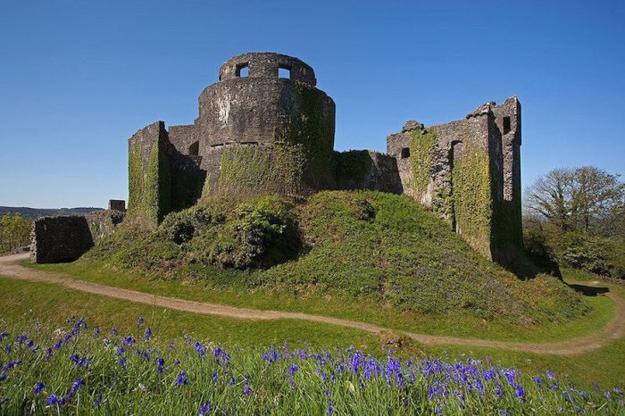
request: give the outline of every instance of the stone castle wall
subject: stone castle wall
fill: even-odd
[[[125,216],[124,201],[118,200],[111,200],[110,206],[118,209],[97,211],[83,216],[50,216],[37,219],[33,222],[31,233],[31,260],[35,263],[51,263],[75,261],[103,238],[113,232],[116,226],[122,222]]]
[[[335,104],[330,97],[317,88],[314,70],[299,59],[275,53],[251,53],[234,57],[221,65],[218,82],[205,88],[198,99],[199,113],[193,124],[173,126],[167,131],[163,122],[156,122],[138,131],[129,141],[129,216],[142,218],[153,228],[167,213],[193,205],[201,198],[215,195],[240,196],[273,193],[290,196],[304,196],[323,189],[367,189],[406,194],[435,212],[482,254],[503,264],[510,263],[522,248],[520,161],[521,130],[520,103],[514,96],[499,106],[492,102],[482,105],[463,119],[429,127],[410,120],[399,133],[390,135],[387,140],[387,154],[359,150],[344,152],[334,152]],[[280,70],[290,71],[287,78],[279,77]]]

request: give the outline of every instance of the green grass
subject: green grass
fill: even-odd
[[[45,327],[52,329],[62,327],[69,317],[84,316],[92,326],[100,326],[103,330],[115,326],[122,332],[136,331],[137,316],[144,316],[156,334],[163,340],[178,338],[187,334],[199,339],[213,342],[233,348],[259,347],[273,345],[282,345],[285,341],[297,348],[306,345],[319,348],[345,347],[351,345],[380,356],[384,348],[377,337],[361,331],[328,325],[290,320],[262,321],[248,321],[192,314],[102,297],[66,289],[52,284],[17,281],[0,277],[0,303],[2,307],[1,324],[13,326],[17,323],[40,323]],[[468,356],[487,358],[506,366],[514,366],[530,374],[536,374],[551,370],[564,380],[568,380],[590,390],[596,381],[603,386],[624,385],[625,368],[622,364],[622,358],[625,354],[625,340],[621,339],[613,342],[598,351],[570,356],[555,356],[470,347],[426,346],[410,343],[399,351],[401,355],[424,354],[442,355],[451,360],[464,359]],[[621,296],[625,296],[623,288],[611,288]]]
[[[108,298],[66,289],[54,284],[28,282],[13,280],[9,278],[0,278],[0,303],[2,311],[0,323],[29,322],[37,322],[50,327],[61,327],[69,317],[84,317],[92,324],[106,329],[116,325],[120,331],[133,331],[138,316],[143,316],[149,320],[154,331],[167,338],[179,338],[187,334],[202,339],[209,339],[224,345],[248,346],[278,344],[288,342],[300,347],[306,344],[314,346],[341,345],[347,346],[351,343],[360,348],[380,351],[379,342],[376,336],[357,330],[303,321],[285,320],[253,321],[200,315]]]
[[[368,322],[395,329],[439,335],[448,335],[502,340],[546,342],[559,341],[586,335],[607,324],[614,314],[615,305],[606,296],[585,297],[584,302],[590,306],[590,313],[562,322],[547,322],[531,326],[521,326],[506,321],[477,319],[465,311],[454,313],[431,315],[417,312],[399,311],[391,307],[380,308],[380,304],[372,300],[360,300],[336,293],[316,294],[298,294],[291,291],[262,288],[251,290],[232,289],[211,287],[205,280],[180,279],[168,280],[120,270],[90,260],[84,260],[74,263],[36,265],[24,260],[23,265],[43,270],[63,273],[72,278],[149,293],[191,300],[253,308],[304,312]]]

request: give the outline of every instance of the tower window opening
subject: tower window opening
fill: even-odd
[[[506,134],[510,132],[511,130],[511,121],[510,117],[504,117],[503,120],[503,134]]]
[[[249,66],[248,62],[243,64],[237,64],[235,73],[237,77],[242,77],[240,78],[248,77],[249,75]]]
[[[287,65],[280,65],[278,69],[278,77],[280,78],[287,79],[291,79],[291,66]]]
[[[199,152],[199,143],[200,142],[196,141],[190,145],[188,149],[188,154],[192,156],[198,156]]]
[[[410,156],[410,149],[407,147],[401,149],[401,158],[404,159],[409,158]]]

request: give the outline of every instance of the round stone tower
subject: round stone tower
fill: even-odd
[[[248,53],[231,58],[222,65],[219,72],[219,82],[205,88],[199,98],[199,115],[194,124],[195,136],[197,140],[197,155],[201,157],[201,167],[207,174],[204,194],[226,193],[253,194],[272,192],[284,194],[304,194],[332,186],[332,155],[334,143],[335,117],[335,105],[332,99],[316,87],[316,78],[312,68],[297,58],[275,53]]]

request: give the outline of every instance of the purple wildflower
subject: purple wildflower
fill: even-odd
[[[177,378],[175,383],[178,385],[187,385],[188,383],[188,378],[185,371],[183,370],[181,370],[178,377]]]
[[[205,416],[211,411],[212,407],[211,403],[212,402],[208,401],[207,402],[201,405],[199,411],[198,416]]]
[[[60,339],[58,339],[58,340],[54,346],[55,351],[60,349],[62,344],[62,340]]]
[[[55,405],[58,401],[58,400],[57,396],[53,393],[49,395],[46,402],[48,406],[50,406]]]
[[[34,389],[34,395],[38,395],[45,386],[44,383],[40,382],[38,382]]]
[[[144,321],[144,320],[143,316],[139,316],[137,323],[138,328],[139,327],[143,325]]]
[[[145,338],[143,339],[148,340],[149,340],[152,335],[152,332],[150,327],[147,327],[145,331]]]
[[[291,374],[295,374],[295,372],[296,372],[298,368],[295,362],[293,362],[289,368],[290,375]]]

